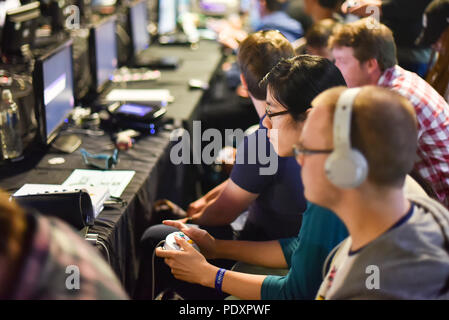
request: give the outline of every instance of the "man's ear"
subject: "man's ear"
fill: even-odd
[[[243,75],[244,74],[240,74],[240,78],[242,86],[245,90],[248,90],[247,83]]]
[[[380,68],[377,59],[373,58],[370,59],[365,62],[365,65],[370,75],[374,73],[376,73],[380,72]]]

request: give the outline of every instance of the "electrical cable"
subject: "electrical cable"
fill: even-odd
[[[105,250],[106,252],[108,264],[110,265],[110,257],[109,252],[106,246],[103,241],[101,241],[97,239],[96,243],[101,245]]]

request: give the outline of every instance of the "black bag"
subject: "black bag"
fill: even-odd
[[[13,196],[13,199],[20,205],[27,208],[32,208],[39,211],[41,214],[58,217],[79,230],[80,230],[86,226],[92,226],[94,223],[94,211],[91,199],[89,193],[84,189],[79,189],[79,190],[63,192],[45,193],[33,195]]]

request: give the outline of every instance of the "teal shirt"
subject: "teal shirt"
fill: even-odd
[[[307,210],[303,214],[303,218],[301,228],[298,237],[279,240],[281,246],[286,260],[290,270],[286,276],[267,276],[262,284],[261,293],[261,298],[265,300],[296,299],[314,299],[322,281],[322,269],[326,258],[332,249],[348,236],[348,232],[344,225],[340,220],[332,211],[308,202]]]

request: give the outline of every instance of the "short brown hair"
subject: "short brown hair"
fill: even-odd
[[[294,50],[290,42],[278,31],[270,30],[268,31],[260,31],[249,35],[240,45],[237,56],[241,72],[246,81],[249,93],[255,98],[259,100],[266,100],[266,85],[259,86],[259,83],[268,72],[283,58],[288,58],[294,56]]]
[[[364,18],[352,23],[337,26],[334,30],[329,42],[330,48],[341,47],[349,47],[353,48],[355,58],[362,63],[367,61],[372,58],[376,59],[382,72],[392,67],[397,64],[396,47],[392,31],[386,26],[376,21],[372,18]]]
[[[369,181],[381,187],[402,187],[406,176],[412,171],[417,155],[417,122],[414,108],[406,98],[391,90],[374,86],[365,86],[354,101],[351,125],[351,146],[362,153],[367,160],[369,169],[368,176]],[[330,103],[330,123],[332,123],[337,103]],[[330,89],[335,90],[332,94],[339,97],[346,87]]]

